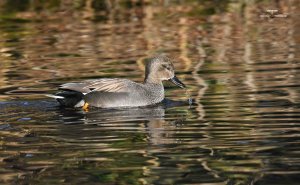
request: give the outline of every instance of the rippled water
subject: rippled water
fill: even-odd
[[[293,1],[229,2],[225,1],[219,4],[207,1],[198,4],[193,1],[177,3],[162,1],[152,4],[126,3],[98,4],[93,1],[80,1],[68,2],[52,1],[36,4],[32,1],[15,6],[7,1],[1,2],[0,29],[0,86],[0,135],[1,141],[0,160],[0,184],[198,184],[213,185],[230,184],[244,185],[253,184],[298,184],[300,172],[300,102],[299,17],[299,2]],[[194,101],[193,105],[174,105],[127,109],[92,110],[88,112],[77,110],[59,108],[57,103],[43,95],[55,92],[58,85],[66,82],[105,77],[125,77],[135,81],[143,81],[143,60],[158,52],[165,52],[174,58],[178,76],[188,87],[188,92]],[[166,95],[168,99],[186,101],[190,97],[184,91],[166,83]],[[269,8],[278,9],[282,13],[290,14],[285,18],[264,18],[260,16]]]

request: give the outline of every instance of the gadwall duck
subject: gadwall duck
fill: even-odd
[[[63,84],[58,88],[62,91],[50,96],[56,99],[62,106],[69,107],[81,107],[86,110],[89,106],[96,107],[106,108],[129,107],[137,107],[151,105],[159,103],[164,100],[164,87],[162,81],[168,80],[172,82],[176,85],[185,89],[185,85],[175,76],[174,67],[171,60],[164,55],[155,56],[147,62],[145,68],[145,78],[143,83],[137,83],[127,79],[111,78],[106,78],[91,80],[75,83],[69,83]]]

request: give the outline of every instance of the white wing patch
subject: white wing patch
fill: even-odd
[[[56,99],[64,99],[66,97],[54,95],[48,94],[45,95],[45,96]]]

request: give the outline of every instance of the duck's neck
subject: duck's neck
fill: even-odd
[[[153,84],[162,85],[162,80],[161,79],[150,76],[146,76],[144,80],[144,84]]]
[[[164,98],[164,87],[162,81],[160,80],[155,79],[151,78],[145,78],[144,83],[144,87],[146,90],[146,94],[147,98],[151,100],[151,104],[155,104],[161,102]]]

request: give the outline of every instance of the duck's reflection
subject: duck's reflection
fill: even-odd
[[[60,111],[60,117],[64,124],[74,125],[75,124],[82,124],[95,125],[104,129],[108,129],[112,127],[120,128],[125,127],[130,130],[132,128],[143,132],[147,134],[146,139],[152,144],[167,144],[176,142],[176,138],[171,136],[176,132],[176,128],[183,122],[187,119],[187,112],[192,111],[189,104],[188,100],[184,101],[173,101],[166,98],[161,104],[153,106],[133,108],[111,109],[92,109],[87,112],[80,110],[76,111],[72,110],[62,109]],[[173,115],[172,111],[177,112]]]

